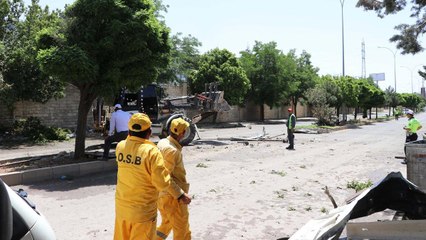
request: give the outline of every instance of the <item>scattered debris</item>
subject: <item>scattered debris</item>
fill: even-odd
[[[311,220],[289,238],[292,240],[301,240],[338,239],[347,224],[347,235],[348,239],[424,239],[425,234],[426,214],[426,193],[422,191],[415,185],[404,178],[400,172],[392,172],[383,179],[361,193],[348,204],[331,210],[328,215]],[[386,210],[387,208],[404,214],[406,220],[363,223],[347,223],[352,219],[363,217]]]
[[[328,197],[332,203],[334,208],[337,208],[338,206],[335,201],[331,194],[330,193],[327,186],[325,186],[325,190],[324,192]]]

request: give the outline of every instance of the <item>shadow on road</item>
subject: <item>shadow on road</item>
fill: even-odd
[[[195,140],[188,146],[208,145],[219,146],[229,145],[230,144],[222,141],[212,140]]]
[[[101,173],[75,178],[71,176],[61,176],[60,178],[52,180],[41,182],[36,183],[31,185],[28,185],[30,189],[34,189],[43,190],[50,192],[64,192],[82,188],[86,187],[101,186],[105,186],[116,185],[117,178],[116,175],[116,171],[111,171],[107,172]]]

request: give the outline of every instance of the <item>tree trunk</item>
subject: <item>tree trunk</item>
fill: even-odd
[[[96,98],[94,94],[89,92],[88,87],[82,87],[84,88],[80,88],[80,100],[78,110],[78,119],[77,124],[75,144],[74,159],[78,159],[84,157],[85,151],[85,141],[87,124],[87,120],[88,114],[92,104],[95,99]]]
[[[357,120],[358,113],[359,111],[359,109],[358,105],[355,109],[355,114],[354,119]]]
[[[293,111],[295,115],[296,117],[297,115],[297,107],[296,107],[298,102],[296,98],[297,97],[293,97],[292,99],[292,103],[294,107],[293,110]]]
[[[337,107],[336,108],[337,118],[336,125],[339,125],[340,123],[340,106],[339,106]]]
[[[262,104],[264,103],[260,104],[260,121],[262,121],[263,123],[264,119],[264,104]]]

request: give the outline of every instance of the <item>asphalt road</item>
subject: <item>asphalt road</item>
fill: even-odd
[[[336,185],[335,192],[337,200],[341,200],[348,196],[349,191],[342,188],[348,180],[344,178],[345,174],[373,180],[378,180],[389,171],[401,171],[405,176],[405,166],[393,157],[402,155],[405,136],[402,127],[406,124],[407,118],[400,118],[399,121],[393,120],[319,135],[303,134],[296,134],[296,150],[291,155],[283,150],[284,146],[280,141],[262,142],[249,142],[249,146],[236,142],[225,140],[231,137],[252,137],[265,132],[271,136],[275,136],[284,132],[284,124],[247,124],[243,127],[233,128],[200,128],[201,141],[194,145],[184,148],[185,161],[192,192],[195,198],[190,208],[191,224],[194,239],[236,239],[236,235],[241,239],[274,239],[291,235],[299,226],[292,226],[291,221],[287,224],[285,220],[267,229],[263,228],[262,223],[257,223],[242,230],[236,225],[223,222],[223,216],[216,216],[218,210],[238,206],[237,197],[249,199],[261,198],[254,190],[250,193],[240,192],[250,187],[258,187],[253,185],[231,186],[231,176],[240,174],[247,179],[255,178],[265,169],[274,169],[278,166],[287,167],[288,175],[301,182],[299,188],[303,188],[305,181],[310,183],[326,181],[330,185]],[[59,240],[98,239],[112,239],[114,219],[114,198],[116,178],[115,171],[69,180],[54,180],[46,182],[14,187],[26,190],[30,198],[47,218],[54,229]],[[266,216],[263,225],[270,219],[289,218],[296,214],[286,212],[285,208],[276,210],[276,216]],[[261,209],[246,208],[247,215],[242,214],[242,218],[258,214]],[[316,215],[310,212],[306,212],[293,217],[307,220]],[[274,208],[275,202],[266,201],[262,211]],[[426,126],[426,113],[415,116]],[[301,166],[309,168],[315,174],[306,174]],[[284,156],[287,163],[276,163],[280,156]],[[219,194],[222,189],[226,189],[229,199]],[[210,167],[205,169],[200,168],[200,162]],[[259,192],[261,187],[261,180],[255,180],[259,185]],[[217,196],[211,196],[213,188]],[[234,210],[236,216],[239,210]],[[318,195],[322,194],[319,188]],[[271,185],[276,183],[264,183]],[[298,199],[293,201],[303,201]]]

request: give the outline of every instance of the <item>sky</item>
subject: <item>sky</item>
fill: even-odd
[[[365,42],[365,69],[366,75],[381,73],[385,73],[385,80],[379,82],[379,87],[383,90],[390,86],[395,88],[395,80],[394,69],[396,73],[396,88],[398,93],[420,92],[422,85],[422,79],[417,73],[426,63],[426,56],[424,52],[414,55],[401,55],[395,44],[388,41],[394,34],[398,33],[394,28],[397,24],[406,23],[410,24],[415,20],[410,18],[408,10],[395,15],[388,16],[382,19],[373,12],[367,12],[360,8],[356,8],[357,0],[345,0],[342,9],[341,0],[306,0],[302,1],[286,0],[187,0],[163,0],[163,4],[168,6],[168,12],[163,14],[167,25],[171,30],[172,34],[181,33],[185,36],[190,35],[198,39],[203,44],[199,49],[202,54],[215,48],[226,49],[239,56],[239,52],[253,47],[256,40],[263,43],[276,42],[279,49],[286,53],[294,48],[299,56],[303,50],[311,54],[312,64],[319,69],[319,75],[343,75],[343,51],[345,66],[345,75],[356,77],[362,76],[363,64],[362,43]],[[63,9],[66,4],[71,4],[75,0],[40,0],[40,5],[47,5],[52,9]],[[342,11],[343,9],[344,43],[344,52],[342,48]]]

